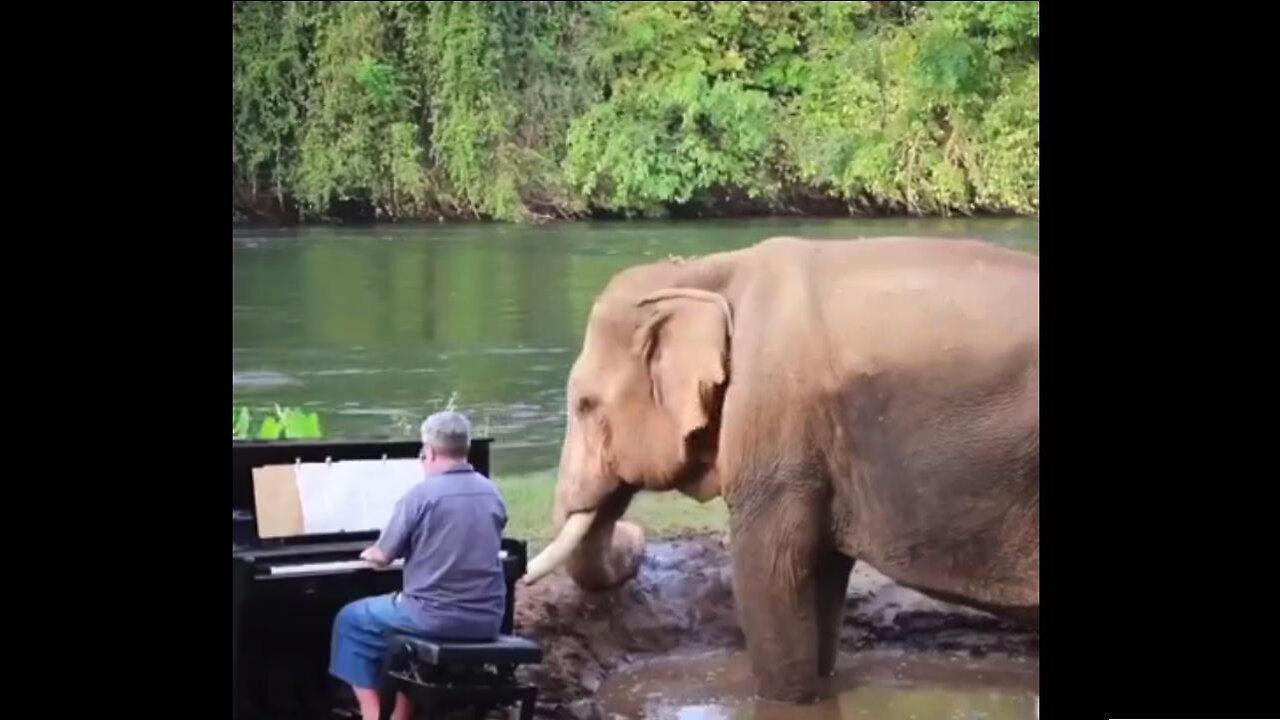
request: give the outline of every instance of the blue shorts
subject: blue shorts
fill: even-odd
[[[378,673],[385,649],[386,637],[394,632],[424,635],[423,629],[401,608],[397,592],[391,594],[364,598],[345,605],[335,618],[332,636],[330,670],[331,675],[357,688],[376,689]]]

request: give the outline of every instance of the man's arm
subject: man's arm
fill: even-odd
[[[409,497],[404,497],[396,503],[392,516],[375,545],[365,549],[361,554],[361,558],[378,566],[385,566],[395,559],[404,557],[416,523],[423,514],[415,505],[411,505]]]
[[[361,553],[360,558],[380,567],[388,565],[391,561],[376,544],[367,548]]]

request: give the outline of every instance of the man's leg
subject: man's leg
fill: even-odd
[[[410,699],[403,693],[397,693],[397,698],[395,707],[393,711],[392,720],[411,720],[413,709]]]
[[[417,626],[396,606],[394,594],[366,598],[350,603],[339,612],[334,623],[331,657],[330,673],[351,686],[356,697],[363,720],[378,720],[380,707],[377,688],[379,671],[386,645],[386,637],[393,632],[414,632]],[[410,720],[412,713],[411,699],[398,692],[392,720]]]
[[[357,700],[362,720],[375,720],[379,719],[380,703],[377,690],[367,688],[352,687]],[[410,720],[412,715],[412,703],[404,693],[397,693],[395,706],[392,716],[392,720]]]
[[[380,705],[377,691],[372,689],[356,687],[352,686],[358,705],[362,720],[378,720]]]

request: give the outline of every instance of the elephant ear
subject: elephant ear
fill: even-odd
[[[639,351],[648,368],[655,402],[673,418],[682,437],[686,438],[709,423],[715,392],[727,381],[729,344],[733,330],[732,310],[723,295],[704,290],[688,288],[671,288],[653,293],[640,300],[638,306],[652,308],[652,313],[641,326]]]

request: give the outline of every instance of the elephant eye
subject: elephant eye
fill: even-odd
[[[583,415],[592,411],[598,404],[595,398],[588,396],[582,396],[577,402],[576,409],[579,415]]]

